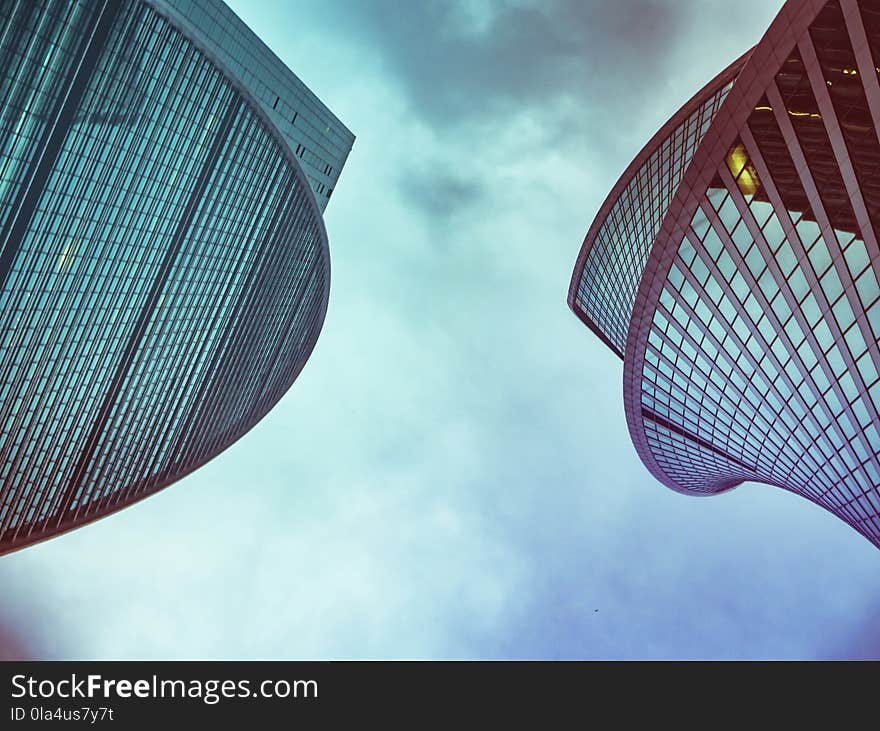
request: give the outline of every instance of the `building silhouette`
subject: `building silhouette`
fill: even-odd
[[[249,430],[291,386],[310,354],[323,323],[329,292],[329,251],[322,215],[353,142],[352,134],[220,0],[31,0],[0,3],[0,554],[108,514],[161,489],[205,463]]]
[[[832,512],[880,547],[880,286],[880,227],[880,0],[788,0],[758,45],[705,87],[648,144],[614,187],[587,235],[575,267],[568,296],[569,307],[624,361],[624,406],[629,430],[637,452],[651,473],[670,488],[693,496],[720,493],[746,481],[759,481],[797,493]]]

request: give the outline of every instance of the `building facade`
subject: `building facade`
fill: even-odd
[[[354,137],[280,61],[218,0],[9,0],[0,4],[0,553],[24,546],[113,512],[164,487],[205,463],[251,428],[290,387],[311,353],[325,317],[329,289],[329,250],[322,216]]]
[[[652,474],[671,489],[693,495],[716,494],[746,481],[762,482],[797,493],[832,512],[880,547],[880,249],[877,244],[880,218],[880,0],[789,0],[758,45],[699,93],[646,147],[612,192],[586,237],[572,277],[568,301],[574,312],[624,360],[624,403],[629,431],[639,455]]]

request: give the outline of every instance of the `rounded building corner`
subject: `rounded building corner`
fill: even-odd
[[[880,330],[867,314],[880,311],[880,197],[869,183],[880,152],[876,129],[880,128],[880,18],[861,1],[788,0],[755,49],[741,59],[741,67],[662,211],[660,225],[651,235],[632,304],[615,302],[614,316],[626,316],[626,325],[610,332],[624,347],[624,405],[630,436],[647,470],[669,489],[688,495],[721,494],[745,482],[763,483],[794,492],[828,510],[880,547]],[[608,200],[591,232],[605,222]],[[860,124],[841,123],[857,114]]]
[[[94,183],[73,202],[83,213],[59,218],[51,242],[38,248],[36,284],[69,303],[83,323],[75,338],[55,339],[40,364],[49,385],[41,392],[24,377],[14,387],[32,394],[37,406],[51,390],[54,408],[38,413],[70,415],[63,442],[52,438],[54,428],[41,416],[25,443],[33,466],[17,469],[22,454],[5,452],[0,465],[0,555],[48,539],[114,513],[173,484],[224,451],[257,424],[293,384],[312,353],[326,318],[330,289],[329,242],[320,206],[294,150],[251,92],[164,3],[153,0],[114,1],[70,5],[52,33],[63,33],[65,60],[39,81],[67,93],[45,93],[48,106],[29,120],[47,151],[34,178],[12,183],[33,187],[35,201],[53,172],[63,184],[69,159],[80,162],[79,176]],[[18,271],[10,267],[26,238],[46,235],[30,225],[34,207],[23,206],[14,227],[19,240],[7,244],[0,270],[0,283],[16,293]],[[88,362],[83,353],[96,341],[107,342],[108,362],[97,360],[89,378],[68,379],[62,364]],[[106,156],[89,155],[89,130],[108,139]],[[102,274],[114,287],[90,287],[95,261],[106,262]],[[70,228],[91,216],[104,233],[81,233]],[[28,48],[36,63],[46,57],[48,37]],[[46,3],[17,4],[15,13],[46,13]],[[155,82],[169,64],[180,76],[170,86]],[[107,338],[107,314],[122,318]],[[57,215],[49,199],[43,218]],[[24,310],[26,318],[52,315]],[[139,188],[124,181],[145,180]],[[179,98],[169,102],[170,87]],[[178,157],[167,163],[172,148]]]

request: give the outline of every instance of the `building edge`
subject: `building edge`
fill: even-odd
[[[713,93],[720,87],[736,78],[743,68],[754,48],[747,51],[717,74],[689,99],[649,140],[625,169],[601,205],[590,226],[579,251],[570,281],[567,296],[567,303],[572,312],[617,355],[623,360],[624,355],[586,314],[578,310],[575,304],[578,289],[589,253],[606,218],[634,176],[653,153],[658,149],[671,133],[691,115]]]

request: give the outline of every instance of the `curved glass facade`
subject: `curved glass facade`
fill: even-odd
[[[220,61],[223,67],[244,85],[291,149],[293,149],[315,195],[319,208],[325,210],[354,141],[354,136],[333,114],[235,14],[222,0],[147,0],[149,4],[192,37],[196,38],[206,52]]]
[[[880,141],[880,2],[861,0],[788,3],[757,49],[778,58],[771,67],[763,57],[743,70],[745,92],[716,116],[717,133],[710,149],[698,152],[669,213],[669,223],[656,235],[633,311],[639,325],[630,333],[632,358],[625,364],[625,397],[630,430],[646,466],[669,487],[692,494],[713,494],[747,481],[761,481],[798,493],[837,515],[880,547],[880,255],[876,225],[880,211]]]
[[[622,358],[638,285],[663,217],[687,166],[731,86],[741,62],[717,77],[683,108],[661,139],[654,138],[642,153],[643,160],[625,173],[622,180],[626,182],[619,194],[606,204],[608,211],[602,218],[600,227],[585,239],[582,256],[574,275],[574,296],[570,301],[575,312]]]
[[[291,149],[259,109],[200,49],[147,3],[133,0],[101,2],[61,0],[2,4],[0,12],[0,398],[0,552],[96,518],[162,488],[216,455],[258,421],[291,385],[312,349],[323,321],[329,286],[328,248],[319,209]]]

